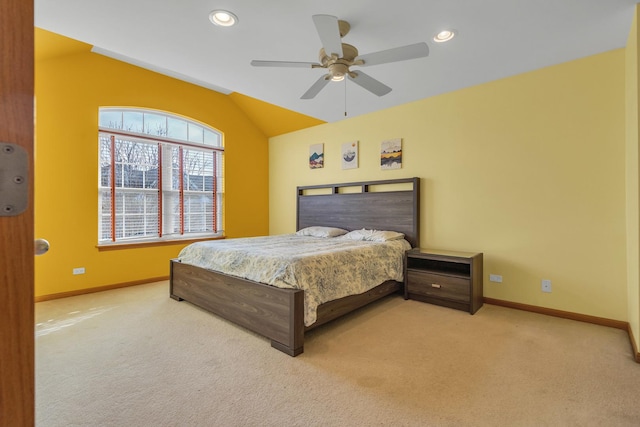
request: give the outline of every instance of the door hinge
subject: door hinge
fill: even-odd
[[[13,144],[0,142],[0,216],[15,216],[25,211],[28,205],[28,156],[27,152],[20,146]]]

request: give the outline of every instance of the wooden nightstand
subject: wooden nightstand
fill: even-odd
[[[405,299],[412,299],[466,311],[473,315],[483,304],[483,254],[417,248],[406,252],[404,262]]]

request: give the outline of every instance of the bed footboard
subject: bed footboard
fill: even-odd
[[[292,289],[282,289],[184,264],[176,260],[171,261],[170,297],[179,301],[184,300],[270,339],[273,347],[291,356],[295,356],[303,352],[304,332],[304,308],[303,291]]]

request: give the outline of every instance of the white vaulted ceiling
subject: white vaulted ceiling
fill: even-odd
[[[390,2],[363,0],[329,0],[319,1],[285,0],[36,0],[35,23],[37,27],[93,45],[94,51],[225,93],[235,92],[328,122],[344,119],[345,108],[351,117],[524,72],[622,47],[626,44],[636,0],[397,0]],[[251,60],[317,62],[321,42],[312,19],[314,14],[328,14],[349,22],[352,28],[342,41],[356,46],[361,55],[419,42],[426,42],[430,50],[429,57],[367,67],[365,72],[393,89],[380,98],[350,81],[329,83],[313,100],[299,99],[326,70],[321,69],[252,67]],[[213,26],[209,20],[209,12],[215,9],[227,9],[239,17],[239,25],[229,28]],[[432,37],[442,29],[456,29],[457,35],[452,41],[441,44],[433,42]]]

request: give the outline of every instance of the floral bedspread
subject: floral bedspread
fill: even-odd
[[[184,263],[283,288],[301,289],[305,291],[305,325],[309,326],[316,321],[316,311],[319,304],[336,299],[365,292],[387,280],[403,281],[403,256],[405,251],[411,248],[410,244],[404,239],[385,242],[357,241],[338,238],[320,238],[288,234],[275,236],[243,238],[198,242],[185,247],[179,254],[179,260]]]

